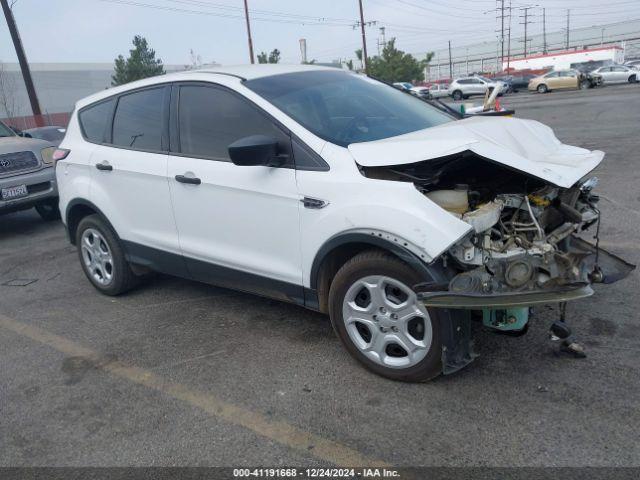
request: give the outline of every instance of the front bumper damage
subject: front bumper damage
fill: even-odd
[[[472,311],[484,310],[485,317],[488,310],[510,312],[523,308],[527,316],[528,307],[543,304],[559,304],[563,306],[567,302],[588,297],[594,294],[592,287],[594,283],[610,284],[626,278],[636,267],[618,257],[575,236],[567,238],[567,256],[574,264],[566,266],[565,277],[560,277],[541,285],[536,280],[535,264],[530,272],[524,272],[525,277],[532,279],[517,288],[508,285],[505,276],[511,275],[514,268],[519,269],[521,274],[524,267],[520,259],[514,258],[491,262],[485,266],[453,276],[448,285],[425,284],[416,286],[419,298],[426,307],[443,309],[449,315],[440,323],[443,339],[442,365],[444,374],[454,373],[472,362],[479,355],[475,352],[470,320]],[[561,316],[560,326],[570,332]],[[571,278],[566,278],[566,272],[571,272]],[[569,332],[566,337],[573,339]],[[508,280],[513,284],[513,277]]]
[[[427,307],[469,309],[520,307],[554,303],[562,303],[588,297],[594,293],[591,285],[595,283],[611,284],[626,277],[634,270],[635,266],[604,250],[595,246],[576,236],[570,236],[568,240],[567,254],[563,260],[574,264],[564,266],[570,277],[566,275],[541,284],[536,279],[536,269],[553,268],[541,259],[537,262],[526,262],[524,258],[517,258],[489,261],[486,265],[473,270],[461,273],[453,277],[445,289],[418,292],[418,297]],[[515,287],[520,282],[521,286]]]

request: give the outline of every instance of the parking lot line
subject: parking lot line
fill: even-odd
[[[384,462],[367,457],[359,452],[339,443],[308,432],[282,421],[273,420],[264,415],[224,401],[209,393],[192,390],[183,385],[170,382],[147,370],[138,367],[125,365],[121,362],[101,358],[99,353],[46,330],[20,322],[0,314],[0,327],[54,349],[68,356],[83,357],[91,360],[96,367],[112,375],[152,389],[199,408],[212,416],[247,429],[257,434],[299,451],[335,465],[347,467],[371,466],[384,467],[389,465]]]

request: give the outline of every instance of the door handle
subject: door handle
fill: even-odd
[[[201,185],[201,179],[196,177],[189,177],[182,175],[175,175],[175,180],[181,183],[197,185]]]
[[[329,202],[324,200],[305,196],[300,200],[303,204],[305,208],[314,209],[321,209],[325,207],[329,204]]]
[[[113,166],[105,162],[101,163],[99,163],[95,165],[98,170],[105,171],[111,171],[113,170]]]

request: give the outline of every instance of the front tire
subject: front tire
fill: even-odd
[[[393,380],[420,382],[432,379],[442,373],[442,345],[438,311],[425,308],[418,300],[412,286],[425,280],[413,270],[391,254],[377,250],[370,250],[357,255],[343,265],[334,278],[329,291],[329,311],[333,328],[349,353],[372,372]]]
[[[457,90],[453,92],[452,96],[455,101],[459,101],[463,99],[463,93],[459,90]]]
[[[81,220],[76,231],[76,244],[80,261],[85,274],[94,287],[103,294],[111,296],[116,296],[129,290],[137,284],[137,279],[126,260],[123,248],[117,236],[111,227],[99,216],[95,214],[86,217]]]
[[[639,80],[637,80],[637,76],[634,74],[635,75],[631,75],[628,80],[629,83],[635,83]]]
[[[543,94],[548,92],[549,91],[547,86],[544,84],[542,84],[537,87],[538,94],[539,93]]]

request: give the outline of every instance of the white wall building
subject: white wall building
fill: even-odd
[[[593,61],[603,61],[613,63],[624,63],[624,49],[619,46],[615,45],[586,49],[580,49],[543,54],[529,56],[525,58],[512,59],[503,63],[504,71],[508,67],[513,70],[569,69],[575,64]]]
[[[30,63],[31,71],[43,114],[71,112],[77,100],[100,91],[111,87],[111,76],[114,70],[114,63]],[[18,117],[31,115],[31,108],[18,63],[3,63],[2,68],[6,77],[4,83],[5,93],[14,99],[12,115],[8,115],[0,106],[0,118],[11,116]],[[184,70],[190,67],[183,65],[165,65],[165,71],[170,72]]]

